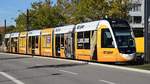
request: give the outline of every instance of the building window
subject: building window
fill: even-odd
[[[133,4],[132,9],[133,12],[141,11],[141,4]]]
[[[133,19],[134,19],[134,23],[141,23],[142,20],[142,16],[134,16]]]

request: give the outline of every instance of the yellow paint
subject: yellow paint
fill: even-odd
[[[19,53],[24,54],[26,54],[26,38],[27,32],[21,32],[19,38]]]
[[[100,25],[97,31],[97,38],[98,36],[97,41],[97,61],[100,62],[115,62],[120,61],[118,62],[128,61],[122,57],[119,52],[117,48],[102,48],[101,45],[101,31],[102,29],[106,29],[108,27],[103,25],[101,27]]]
[[[53,29],[51,28],[47,28],[49,29],[45,29],[41,30],[41,55],[46,56],[52,56],[52,33]],[[50,43],[46,44],[47,39],[46,36],[51,36],[50,37]],[[46,32],[46,35],[45,34]],[[45,47],[45,45],[46,45],[46,46]]]
[[[60,56],[61,58],[65,58],[64,49],[60,49]]]
[[[54,56],[55,58],[56,56],[56,48],[55,44],[56,46],[55,38],[56,40],[56,35],[54,35],[54,40],[53,38],[54,45],[53,43],[54,49],[53,48]]]
[[[76,59],[83,60],[91,60],[90,51],[90,49],[76,49],[76,54],[75,52],[76,56]]]
[[[100,29],[104,29],[109,27],[105,24],[101,24],[98,29],[99,30]]]
[[[91,54],[90,49],[77,49],[77,33],[75,33],[75,59],[84,60],[91,60],[91,59],[90,52]]]
[[[144,53],[144,37],[137,37],[135,38],[136,48],[136,52],[139,53]]]

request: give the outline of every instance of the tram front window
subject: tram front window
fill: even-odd
[[[131,33],[132,32],[129,25],[127,21],[123,20],[113,20],[115,21],[111,21],[111,26],[114,33],[114,34],[118,48],[120,53],[127,54],[131,54],[136,52],[134,39]]]
[[[115,37],[117,44],[117,45],[119,49],[120,53],[129,54],[136,52],[135,51],[135,46],[134,39],[131,34],[131,30],[127,28],[115,28],[114,31]]]

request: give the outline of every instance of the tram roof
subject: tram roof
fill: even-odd
[[[60,34],[72,32],[74,27],[76,26],[74,25],[67,25],[69,26],[56,27],[54,30],[54,34]]]
[[[25,37],[27,34],[27,32],[20,32],[20,37]]]
[[[76,25],[75,30],[75,32],[79,32],[88,31],[96,30],[100,22],[101,21],[94,21],[90,22],[82,23]]]
[[[47,29],[42,29],[41,31],[41,35],[47,35],[51,33],[52,33],[53,29],[54,28],[45,28]]]
[[[10,34],[5,34],[5,37],[3,38],[10,38]]]
[[[128,23],[124,20],[120,19],[101,19],[101,20],[89,22],[77,24],[75,28],[75,32],[81,32],[88,31],[97,30],[95,29],[99,28],[99,26],[103,25],[103,24],[108,27],[110,27],[111,24],[118,24],[118,23],[123,25],[121,26],[125,26],[127,25],[124,25]]]
[[[28,36],[39,36],[41,32],[41,30],[33,30],[28,32]]]
[[[17,32],[15,33],[11,33],[10,37],[12,38],[17,37],[19,37],[19,33]]]

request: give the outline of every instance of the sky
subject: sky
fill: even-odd
[[[7,26],[11,25],[15,25],[16,24],[15,21],[14,21],[16,17],[17,17],[19,13],[24,12],[25,12],[27,8],[31,8],[31,3],[37,1],[45,1],[43,0],[1,0],[0,5],[0,26],[3,26],[4,25],[4,21],[6,18]],[[53,3],[56,3],[56,0],[52,0]]]

